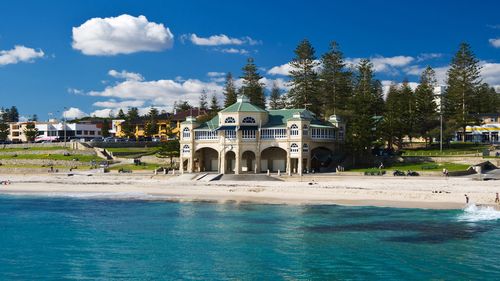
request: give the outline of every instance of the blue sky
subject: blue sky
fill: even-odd
[[[194,103],[202,90],[220,95],[223,82],[220,73],[231,72],[238,77],[248,57],[254,58],[269,88],[275,80],[286,91],[286,65],[293,57],[293,51],[299,41],[308,38],[316,49],[318,58],[326,50],[331,40],[338,41],[349,62],[354,63],[360,58],[372,58],[379,78],[387,85],[391,81],[399,82],[405,78],[417,83],[420,70],[427,65],[435,67],[440,78],[444,79],[447,67],[460,42],[465,41],[471,44],[483,67],[483,77],[486,82],[500,87],[500,39],[500,2],[495,1],[221,1],[2,1],[0,12],[0,106],[16,105],[24,116],[35,114],[46,120],[50,111],[57,117],[65,108],[71,108],[68,117],[90,114],[105,116],[127,106],[137,106],[145,110],[152,105],[169,110],[175,100],[188,100]]]

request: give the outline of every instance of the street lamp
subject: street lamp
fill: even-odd
[[[65,114],[66,116],[67,107],[64,107],[63,116],[63,129],[64,135],[63,133],[64,137],[64,147],[66,147],[66,118]]]

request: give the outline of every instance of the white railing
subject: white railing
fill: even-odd
[[[244,130],[240,131],[242,132],[242,139],[245,140],[252,140],[256,139],[256,131],[254,130]]]
[[[261,139],[285,139],[287,136],[287,132],[285,128],[277,128],[275,129],[261,129]]]
[[[218,138],[218,136],[217,131],[205,130],[198,130],[200,131],[195,131],[195,139],[198,140],[214,140]]]

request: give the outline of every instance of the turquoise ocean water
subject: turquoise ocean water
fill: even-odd
[[[127,200],[94,196],[87,198],[14,196],[0,195],[0,280],[129,280],[346,280],[426,280],[433,279],[456,280],[500,280],[500,213],[491,209],[479,209],[472,206],[465,210],[450,211],[364,207],[265,205],[251,204],[218,204],[202,202],[183,203],[137,200],[128,195]]]

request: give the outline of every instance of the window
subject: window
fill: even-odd
[[[335,139],[335,133],[333,128],[312,128],[311,133],[312,138],[321,139]]]
[[[304,124],[303,127],[303,135],[307,136],[308,134],[308,126]]]
[[[299,134],[299,129],[297,125],[296,124],[292,124],[290,128],[290,135],[293,136],[298,136]]]
[[[303,152],[308,152],[309,150],[308,144],[303,144]]]
[[[81,135],[82,133],[82,131],[81,130],[77,130],[76,133],[77,135]]]
[[[229,139],[236,139],[236,131],[232,130],[226,130],[225,133],[226,138]]]
[[[243,117],[242,123],[247,124],[255,124],[256,122],[254,118],[250,117],[245,117],[244,119]]]
[[[90,136],[91,135],[95,135],[95,131],[89,131]]]
[[[183,132],[182,137],[185,138],[190,138],[190,131],[188,127],[185,127],[183,130]]]
[[[234,118],[232,117],[227,117],[224,122],[225,123],[227,124],[236,123]]]
[[[338,138],[339,140],[343,140],[344,138],[344,132],[343,127],[340,127],[339,130],[338,134]]]
[[[184,145],[182,149],[182,151],[184,154],[188,154],[190,153],[190,149],[189,145]]]
[[[299,152],[299,148],[297,144],[296,143],[292,143],[290,148],[290,152],[293,153],[297,153]]]
[[[84,130],[84,135],[88,135],[88,131],[86,130]]]
[[[12,130],[19,130],[19,125],[12,125]]]
[[[255,139],[256,137],[256,131],[254,130],[242,130],[242,139]]]

